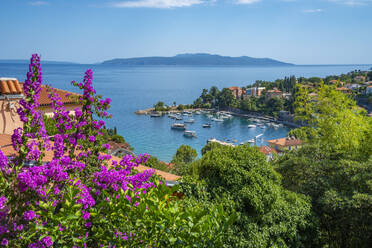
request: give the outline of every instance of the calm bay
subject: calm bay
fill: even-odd
[[[139,116],[134,114],[135,110],[151,107],[160,100],[168,104],[175,102],[185,104],[192,103],[195,98],[199,96],[203,88],[209,89],[212,85],[220,88],[232,86],[247,86],[258,80],[273,80],[291,75],[309,77],[316,76],[323,77],[329,75],[336,75],[358,69],[367,71],[371,66],[364,65],[337,65],[313,66],[263,67],[165,67],[139,67],[104,65],[60,64],[44,64],[43,69],[44,84],[49,84],[54,87],[79,93],[78,89],[73,87],[70,82],[74,80],[78,81],[82,80],[86,69],[91,68],[94,72],[94,86],[99,94],[112,99],[112,106],[110,110],[114,117],[106,122],[108,127],[117,127],[118,131],[134,148],[134,153],[149,153],[164,161],[170,161],[173,155],[181,144],[187,144],[200,151],[208,139],[212,137],[219,139],[236,139],[238,143],[246,141],[263,132],[263,145],[267,140],[286,136],[289,129],[285,127],[275,129],[270,127],[263,129],[259,128],[251,129],[247,127],[249,123],[247,119],[235,118],[220,123],[212,122],[211,129],[203,129],[202,124],[209,121],[206,115],[194,116],[195,123],[188,125],[189,129],[197,132],[197,138],[185,138],[181,132],[169,129],[173,121],[167,117],[153,118],[146,116]],[[0,77],[16,77],[19,81],[24,81],[28,68],[27,64],[0,63]]]

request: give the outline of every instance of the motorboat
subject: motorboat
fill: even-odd
[[[248,125],[248,128],[256,128],[256,125],[252,124]]]
[[[182,116],[178,116],[180,115],[176,116],[176,118],[174,119],[179,120],[183,120]]]
[[[153,112],[155,113],[151,113],[150,116],[151,117],[160,117],[163,115],[161,113]]]
[[[209,123],[205,123],[205,125],[204,123],[202,127],[205,128],[211,128],[211,124]]]
[[[186,130],[188,131],[184,131],[184,135],[185,137],[189,137],[194,138],[192,137],[197,137],[196,134],[196,132],[194,131]]]
[[[197,111],[196,110],[195,114],[199,115],[203,113],[199,111]]]
[[[223,122],[224,120],[225,119],[217,118],[212,118],[212,121],[219,122]]]
[[[196,121],[193,119],[187,119],[189,120],[184,120],[184,123],[193,123]]]
[[[168,117],[172,119],[176,119],[177,116],[173,114],[169,114]]]
[[[171,129],[182,130],[186,130],[186,125],[182,123],[174,123],[171,125]]]

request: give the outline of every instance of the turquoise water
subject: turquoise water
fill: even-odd
[[[190,103],[199,96],[203,88],[209,88],[214,85],[220,88],[231,86],[246,86],[257,80],[272,80],[292,75],[305,77],[335,75],[348,72],[356,69],[367,70],[370,66],[347,65],[343,66],[305,66],[283,67],[250,68],[246,67],[133,67],[93,65],[43,65],[43,71],[44,82],[58,88],[78,92],[70,83],[73,80],[81,80],[86,69],[91,68],[94,72],[94,85],[98,93],[112,99],[112,107],[110,111],[113,115],[113,119],[109,120],[107,126],[112,127],[116,126],[119,132],[135,149],[135,153],[149,153],[156,156],[165,161],[170,161],[173,155],[181,144],[186,144],[195,148],[199,152],[209,138],[214,137],[218,139],[235,139],[239,142],[246,141],[263,132],[263,140],[284,137],[288,131],[286,127],[275,129],[271,128],[261,129],[249,129],[247,120],[239,118],[233,118],[222,123],[212,122],[212,129],[203,129],[202,124],[208,120],[206,116],[194,116],[195,124],[188,124],[188,129],[196,131],[198,138],[185,138],[181,132],[171,130],[170,125],[174,121],[166,117],[153,118],[133,114],[136,110],[150,107],[160,99],[169,105],[175,102],[185,104]],[[28,66],[24,64],[0,64],[0,77],[15,77],[22,81],[24,80]]]

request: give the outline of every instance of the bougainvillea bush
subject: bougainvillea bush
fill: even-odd
[[[37,109],[42,83],[42,74],[39,55],[34,54],[32,58],[24,85],[24,99],[20,101],[19,115],[24,126],[13,131],[12,140],[13,146],[17,153],[15,157],[7,158],[0,150],[0,245],[12,247],[220,247],[227,229],[235,217],[231,215],[227,217],[221,205],[207,208],[185,199],[173,197],[176,188],[171,189],[150,170],[139,172],[135,170],[138,165],[146,163],[148,155],[128,156],[115,160],[105,153],[109,149],[109,145],[103,143],[102,130],[106,124],[102,119],[111,117],[107,112],[110,106],[111,99],[104,99],[96,93],[92,85],[92,70],[87,70],[82,83],[72,82],[84,92],[77,99],[82,105],[82,109],[76,109],[74,115],[65,109],[59,96],[49,87],[49,94],[54,112],[54,120],[59,133],[50,138],[47,134],[44,125],[42,115]]]

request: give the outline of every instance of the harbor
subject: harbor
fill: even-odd
[[[169,147],[169,150],[174,149],[171,144],[183,144],[188,145],[194,148],[200,153],[201,148],[205,146],[208,142],[215,142],[231,146],[248,145],[254,146],[255,145],[260,146],[267,145],[268,140],[285,137],[291,128],[273,118],[234,113],[230,111],[203,110],[199,109],[197,110],[189,110],[164,112],[159,115],[159,113],[151,112],[145,115],[138,115],[142,122],[155,128],[154,132],[161,132],[162,134],[160,141],[154,140],[151,142],[161,142],[163,146]]]

